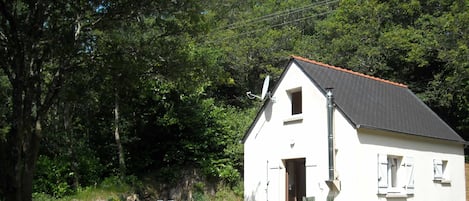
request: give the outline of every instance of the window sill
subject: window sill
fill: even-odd
[[[400,193],[387,193],[386,196],[386,198],[407,198],[409,195],[408,194]]]
[[[303,115],[301,114],[295,114],[297,115],[293,115],[290,117],[283,120],[284,124],[299,123],[301,123],[303,120]]]
[[[446,184],[451,184],[451,180],[449,179],[435,179],[433,180],[435,183]]]

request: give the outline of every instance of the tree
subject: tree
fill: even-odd
[[[63,84],[74,70],[91,67],[95,59],[94,50],[98,31],[108,29],[115,22],[121,22],[138,21],[140,16],[152,14],[156,27],[162,30],[160,37],[178,33],[179,28],[189,29],[191,20],[197,20],[200,14],[196,4],[190,0],[184,1],[118,1],[60,1],[46,2],[40,1],[0,0],[0,40],[1,48],[0,67],[8,79],[7,89],[11,89],[10,93],[11,106],[5,114],[10,114],[5,118],[11,126],[3,126],[7,132],[0,142],[0,194],[5,196],[6,200],[31,200],[33,174],[35,169],[43,128],[43,123]],[[188,16],[188,21],[174,21],[181,16]],[[184,22],[176,25],[175,22]]]
[[[467,98],[468,58],[461,55],[467,55],[468,43],[467,35],[469,30],[467,26],[468,6],[469,2],[464,0],[458,1],[439,0],[425,1],[414,0],[410,1],[393,0],[389,1],[367,1],[354,0],[350,1],[342,1],[335,13],[325,20],[318,23],[317,33],[312,34],[312,46],[317,54],[310,57],[318,60],[351,69],[368,74],[404,83],[429,105],[467,140],[468,106]]]
[[[85,9],[92,10],[92,5],[87,3],[56,2],[52,3],[29,1],[0,1],[0,29],[1,57],[0,65],[4,73],[8,78],[11,89],[11,114],[8,118],[11,123],[11,129],[6,135],[5,139],[0,142],[0,179],[0,193],[4,195],[7,200],[31,200],[33,174],[36,164],[40,140],[42,136],[42,122],[70,69],[77,66],[80,56],[83,51],[82,42],[85,38],[83,32]]]
[[[317,22],[325,18],[336,6],[338,1],[306,1],[302,0],[286,1],[269,0],[260,2],[254,1],[208,1],[206,8],[208,23],[211,28],[202,44],[220,51],[221,56],[218,60],[218,64],[226,72],[227,80],[212,88],[216,93],[210,94],[228,104],[246,107],[251,105],[243,95],[248,91],[259,91],[264,77],[269,74],[276,80],[279,76],[290,55],[295,54],[306,56],[310,55],[313,48],[310,47],[311,39],[307,34],[314,34]]]

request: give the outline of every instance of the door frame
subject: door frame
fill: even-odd
[[[302,197],[300,196],[306,196],[306,165],[305,167],[306,158],[292,158],[288,159],[284,159],[282,160],[284,164],[285,170],[285,200],[287,201],[291,201],[290,198],[290,177],[292,172],[295,175],[292,175],[294,182],[293,186],[294,190],[294,200],[292,201],[301,201]]]

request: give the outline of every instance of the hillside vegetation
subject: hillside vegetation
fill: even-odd
[[[405,84],[467,140],[469,136],[469,0],[403,0],[380,1],[345,0],[341,1],[271,0],[226,0],[222,1],[168,0],[151,1],[116,0],[42,1],[0,0],[0,148],[0,201],[41,200],[88,200],[84,196],[91,196],[93,200],[121,200],[135,194],[142,200],[158,199],[157,195],[172,196],[197,200],[234,200],[242,198],[243,148],[240,142],[262,102],[246,98],[246,92],[260,93],[263,79],[268,75],[272,76],[271,86],[276,83],[290,55],[297,55]]]

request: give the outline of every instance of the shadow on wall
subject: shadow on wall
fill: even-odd
[[[407,201],[407,198],[388,198],[385,200],[394,201]]]
[[[256,195],[260,187],[261,183],[262,182],[258,182],[256,189],[253,191],[252,191],[250,195],[244,198],[245,201],[256,201]]]
[[[427,152],[436,152],[435,144],[434,146],[435,141],[432,139],[422,138],[424,137],[413,136],[406,134],[395,133],[382,131],[366,129],[359,129],[360,134],[358,136],[359,142],[362,144],[368,144],[373,145],[397,147],[398,148],[415,150]],[[444,141],[440,141],[442,146],[439,146],[438,152],[442,153],[455,154],[461,154],[458,148],[455,149],[454,143],[445,143]]]
[[[265,118],[267,122],[271,120],[272,116],[272,109],[273,105],[272,101],[268,100],[266,100],[270,102],[268,103],[267,104],[267,105],[264,111]]]

